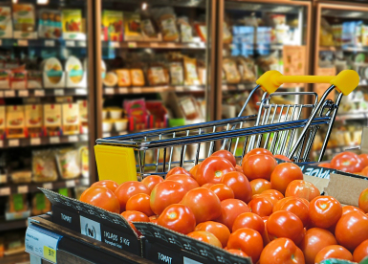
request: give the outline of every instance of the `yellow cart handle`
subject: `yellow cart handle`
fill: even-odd
[[[335,86],[337,90],[345,95],[349,94],[358,86],[359,82],[359,76],[357,72],[353,70],[346,70],[342,71],[336,76],[283,76],[280,72],[272,70],[274,71],[268,71],[261,76],[256,82],[264,91],[269,93],[273,93],[284,83],[329,83]]]

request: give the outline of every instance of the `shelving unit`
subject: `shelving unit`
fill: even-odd
[[[29,263],[30,257],[28,253],[20,253],[15,255],[5,256],[5,257],[1,259],[2,263],[2,264],[6,264],[23,263]]]
[[[158,42],[130,41],[121,42],[107,41],[103,41],[102,43],[102,47],[105,48],[116,48],[121,49],[119,48],[128,49],[140,49],[144,48],[157,49],[195,49],[205,50],[207,45],[203,42],[184,43],[170,42]]]

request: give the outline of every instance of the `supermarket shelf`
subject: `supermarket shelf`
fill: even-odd
[[[0,258],[0,262],[3,264],[7,264],[22,263],[26,263],[30,261],[30,257],[28,253],[24,252],[16,254],[13,255],[7,256]]]
[[[83,134],[82,135],[78,135],[58,136],[50,137],[28,138],[24,138],[10,139],[0,140],[0,149],[13,148],[18,147],[37,146],[44,145],[61,144],[70,143],[83,142],[87,142],[88,140],[88,134]]]
[[[5,47],[11,48],[12,47],[26,47],[30,48],[33,47],[52,48],[59,47],[80,48],[86,48],[86,41],[84,40],[74,40],[52,39],[4,39],[0,39],[0,46]]]
[[[27,219],[23,219],[10,221],[6,221],[4,218],[0,218],[0,232],[2,232],[10,230],[22,229],[27,227],[28,223]],[[3,263],[3,259],[0,258],[0,263]],[[9,257],[10,259],[10,256]]]
[[[46,89],[24,89],[20,90],[10,89],[3,90],[2,88],[0,91],[0,98],[26,97],[43,97],[64,96],[82,96],[87,95],[87,89],[85,88],[48,88]]]
[[[104,88],[104,94],[106,95],[123,94],[133,94],[152,93],[156,93],[172,91],[177,92],[204,92],[205,90],[205,86],[203,85],[191,86],[174,86],[164,85],[166,86],[145,87],[121,87],[117,88],[109,87]]]
[[[368,117],[368,112],[363,112],[359,113],[354,113],[348,114],[350,113],[342,114],[338,114],[336,117],[336,121],[354,120],[367,119]]]
[[[233,91],[242,91],[249,90],[253,89],[256,85],[256,83],[245,83],[243,84],[223,84],[222,87],[222,91],[230,92]]]
[[[339,50],[354,52],[367,52],[368,50],[368,46],[358,46],[348,45],[345,45],[341,46],[320,46],[319,49],[321,51],[341,51]]]
[[[288,44],[274,44],[258,43],[254,44],[248,43],[250,44],[245,44],[246,47],[244,48],[250,49],[267,50],[283,50],[283,46]],[[227,49],[234,49],[235,47],[235,45],[233,44],[224,44],[224,48]]]
[[[75,179],[59,181],[40,183],[21,183],[19,184],[9,183],[5,185],[0,185],[0,196],[7,196],[11,194],[17,194],[32,193],[37,192],[39,187],[47,189],[56,190],[63,188],[72,188],[76,186],[84,186],[89,185],[88,179],[84,178],[77,178],[79,179]]]
[[[138,49],[142,48],[161,49],[206,49],[206,44],[203,42],[180,43],[178,42],[162,42],[140,41],[126,41],[122,42],[108,41],[103,41],[102,43],[102,47],[105,48],[119,48]]]

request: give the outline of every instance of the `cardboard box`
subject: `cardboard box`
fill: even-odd
[[[7,138],[24,138],[25,136],[25,119],[24,106],[20,106],[14,105],[16,106],[6,106],[6,134]]]
[[[43,106],[44,120],[44,135],[49,136],[60,136],[61,134],[62,120],[61,115],[62,117],[61,110],[61,105],[59,104],[46,104]]]
[[[25,120],[26,131],[26,135],[29,137],[38,137],[42,136],[43,116],[43,112],[42,105],[30,104],[32,105],[26,105],[25,108],[25,114],[26,122]]]
[[[80,133],[80,128],[79,109],[79,105],[76,103],[68,103],[62,105],[62,124],[63,134],[66,135],[75,135]]]

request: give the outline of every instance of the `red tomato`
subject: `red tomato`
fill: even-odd
[[[363,190],[360,195],[359,198],[359,208],[365,212],[366,213],[368,213],[368,188],[364,190]]]
[[[159,225],[180,233],[185,234],[192,232],[195,228],[196,224],[195,217],[192,211],[186,206],[178,204],[172,204],[164,209],[158,218],[157,223]]]
[[[274,196],[278,199],[279,199],[279,200],[284,198],[284,196],[281,192],[274,189],[269,189],[264,191],[260,194],[270,194]]]
[[[234,193],[234,197],[247,203],[248,202],[250,201],[252,196],[252,192],[250,184],[247,178],[242,174],[239,172],[236,171],[227,173],[222,177],[221,182],[226,185],[232,189]]]
[[[318,228],[312,228],[308,230],[307,230],[306,234],[304,237],[300,246],[300,248],[303,252],[305,258],[306,264],[312,264],[316,263],[314,261],[316,256],[319,251],[328,246],[333,245],[337,245],[337,241],[332,233],[324,229]]]
[[[342,215],[349,214],[347,213],[354,212],[361,212],[359,213],[364,214],[363,210],[357,207],[353,206],[343,206],[342,209]]]
[[[188,171],[181,167],[177,167],[173,168],[169,171],[168,172],[166,175],[165,179],[166,179],[173,175],[178,174],[184,174],[188,176],[193,177],[193,175],[191,175]]]
[[[160,216],[156,215],[151,216],[149,217],[149,221],[152,223],[157,224],[158,218]]]
[[[240,173],[244,174],[244,172],[242,166],[238,165],[235,166],[236,171],[240,172]]]
[[[216,236],[221,243],[223,248],[224,247],[228,244],[227,243],[230,235],[230,232],[228,228],[224,225],[223,224],[211,221],[207,221],[199,224],[196,226],[195,231],[206,231],[211,233]]]
[[[274,155],[273,157],[278,159],[290,162],[292,161],[287,157],[285,155],[277,154],[278,155]]]
[[[274,207],[279,200],[276,196],[270,193],[266,193],[264,194],[258,194],[253,196],[252,199],[263,197],[268,199],[273,205]]]
[[[246,212],[237,216],[233,224],[232,231],[233,232],[234,232],[239,229],[244,228],[248,228],[253,229],[257,231],[261,234],[265,233],[264,232],[265,226],[263,219],[258,215],[254,213],[250,212]]]
[[[332,245],[324,248],[318,252],[315,258],[315,263],[319,263],[327,259],[337,259],[344,260],[353,261],[353,257],[351,253],[345,248],[339,245]]]
[[[226,150],[220,150],[215,152],[210,156],[215,156],[220,157],[226,159],[231,162],[234,167],[236,166],[236,160],[233,154],[230,152]]]
[[[269,150],[262,148],[256,148],[250,151],[244,156],[243,161],[244,163],[244,159],[253,155],[259,154],[270,155],[268,156],[273,156],[273,155]]]
[[[322,163],[318,165],[318,167],[331,168],[331,164],[329,163]]]
[[[304,229],[302,221],[294,214],[290,212],[286,211],[277,211],[270,216],[267,221],[266,226],[269,238],[273,240],[276,238],[283,237],[291,239],[294,243],[299,244],[303,237],[304,233]]]
[[[269,180],[272,172],[276,166],[277,165],[277,161],[271,156],[262,154],[257,154],[248,157],[244,159],[242,165],[245,176],[250,180],[258,179],[260,178],[264,179]]]
[[[187,191],[182,184],[172,181],[165,181],[160,183],[155,186],[151,193],[150,199],[150,203],[152,211],[157,215],[161,214],[164,209],[169,205],[179,203],[182,199]]]
[[[176,175],[172,175],[165,181],[172,181],[177,182],[183,185],[184,189],[185,188],[187,192],[188,191],[195,188],[199,187],[199,185],[194,178],[188,176],[184,174],[174,174]]]
[[[363,168],[367,167],[368,165],[368,154],[362,154],[358,155],[358,156],[362,164]]]
[[[193,168],[190,169],[189,173],[194,176],[193,177],[197,176],[196,175],[197,170],[200,164],[195,165]]]
[[[201,186],[203,188],[208,188],[208,189],[212,186],[216,184],[213,183],[208,183]]]
[[[367,166],[361,171],[360,175],[367,177],[368,175],[368,166]]]
[[[368,257],[368,240],[364,240],[354,251],[353,256],[354,261],[360,263],[364,258]]]
[[[253,196],[255,194],[259,194],[266,190],[271,189],[271,183],[268,181],[264,179],[255,179],[250,182]]]
[[[225,225],[231,230],[234,222],[237,216],[245,212],[249,212],[250,210],[246,203],[240,200],[236,199],[228,199],[221,202],[221,215],[216,221],[221,223]]]
[[[148,216],[152,216],[154,214],[150,206],[150,196],[147,194],[142,193],[140,194],[133,195],[131,198],[130,197],[126,205],[126,210],[134,211],[138,211],[142,212]]]
[[[311,183],[308,182],[303,180],[295,180],[291,182],[290,182],[285,192],[285,197],[291,196],[295,196],[306,199],[306,200],[310,201],[316,197],[320,195],[320,193],[317,187]]]
[[[151,192],[155,186],[159,183],[163,182],[164,180],[163,178],[157,175],[150,175],[152,176],[148,176],[141,181],[150,191]]]
[[[312,225],[316,227],[324,228],[328,228],[336,224],[340,218],[342,214],[342,207],[340,203],[334,198],[330,196],[319,196],[315,198],[310,202],[309,211],[309,215]]]
[[[91,186],[91,187],[85,190],[82,194],[79,201],[89,204],[103,209],[108,211],[116,213],[120,213],[120,206],[119,201],[114,192],[107,188],[103,187],[95,186]]]
[[[121,213],[121,216],[126,219],[134,231],[139,235],[141,235],[141,233],[137,230],[132,222],[150,222],[148,216],[141,212],[137,211],[125,211]]]
[[[271,215],[273,211],[273,203],[266,197],[258,197],[251,200],[248,205],[251,211],[262,217]]]
[[[203,231],[194,231],[186,235],[192,238],[212,245],[218,247],[222,248],[222,244],[221,243],[217,238],[216,236],[209,232]]]
[[[228,241],[227,246],[228,249],[239,249],[241,250],[250,257],[252,258],[253,264],[257,262],[261,254],[263,247],[263,240],[261,235],[258,231],[248,228],[241,228],[231,234]]]
[[[235,169],[231,162],[226,159],[219,157],[215,157],[210,157],[205,159],[198,168],[197,170],[196,177],[195,177],[200,186],[201,186],[207,183],[220,183],[221,179],[223,175],[229,172],[235,171]]]
[[[115,194],[117,197],[119,201],[120,205],[120,210],[125,212],[126,208],[126,204],[130,197],[131,197],[136,194],[143,193],[150,194],[150,191],[143,183],[134,181],[130,181],[123,183],[115,190]]]
[[[118,187],[119,186],[115,181],[109,180],[102,180],[104,181],[99,181],[94,183],[94,184],[91,185],[91,187],[97,186],[101,187],[105,187],[109,189],[114,192],[115,192],[115,191]]]
[[[335,237],[339,244],[343,246],[352,251],[365,240],[368,240],[368,216],[357,212],[351,212],[346,214],[341,217],[337,223],[335,230]]]
[[[274,208],[274,212],[282,210],[288,211],[295,214],[302,222],[304,226],[307,226],[309,222],[309,214],[308,216],[309,211],[309,207],[298,197],[288,197],[281,200],[279,200],[280,205],[278,207],[277,204]]]
[[[264,230],[262,234],[262,237],[264,242],[264,246],[265,246],[270,243],[271,240],[270,239],[268,235],[266,224],[269,217],[270,216],[264,216],[266,217],[262,217],[262,219],[264,223]]]
[[[224,184],[218,183],[220,184],[215,184],[209,187],[209,189],[213,191],[218,197],[220,201],[228,199],[233,199],[234,197],[234,193],[232,189],[226,185]]]
[[[337,154],[331,161],[331,167],[335,169],[347,172],[353,173],[362,171],[363,167],[358,155],[354,153],[350,152],[344,152]]]
[[[229,253],[243,257],[247,257],[249,256],[242,251],[243,250],[235,249],[226,249]]]
[[[289,183],[293,181],[294,180],[303,180],[303,174],[299,166],[296,165],[292,163],[282,163],[278,165],[277,165],[273,171],[271,175],[271,185],[272,189],[275,189],[279,191],[284,194]]]
[[[302,252],[295,244],[292,240],[285,238],[279,238],[272,241],[264,248],[260,257],[259,264],[305,264],[304,257]]]
[[[191,209],[195,216],[197,224],[207,221],[215,219],[221,215],[221,204],[219,199],[214,192],[208,189],[199,187],[201,188],[196,188],[191,190],[187,192],[183,198],[180,203],[187,206]]]

